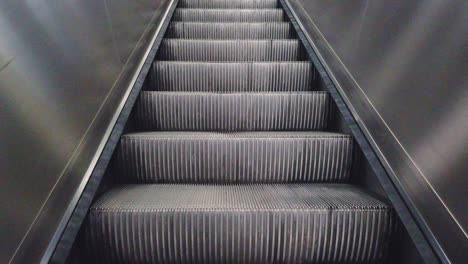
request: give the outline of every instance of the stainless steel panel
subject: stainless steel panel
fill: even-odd
[[[312,36],[320,54],[332,73],[335,82],[347,101],[353,105],[352,110],[358,117],[360,124],[373,142],[389,172],[394,175],[409,203],[416,208],[415,212],[424,228],[429,231],[427,236],[434,238],[432,246],[440,249],[441,256],[454,263],[466,261],[468,217],[468,208],[465,201],[467,195],[468,147],[466,132],[468,125],[468,85],[466,51],[468,44],[468,1],[367,1],[323,1],[289,0],[306,31]]]
[[[93,160],[111,127],[115,112],[119,108],[154,32],[171,1],[155,0],[128,1],[122,0],[100,0],[62,1],[56,0],[18,1],[8,0],[0,2],[0,115],[2,122],[0,133],[0,169],[2,173],[0,185],[0,263],[16,262],[35,263],[40,260],[67,212],[69,204],[79,193],[84,175],[89,172]]]

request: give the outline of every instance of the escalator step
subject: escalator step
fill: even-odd
[[[214,23],[192,22],[171,22],[166,33],[166,38],[202,39],[290,39],[294,37],[294,32],[292,26],[288,23]]]
[[[106,193],[92,206],[86,225],[87,246],[98,261],[108,263],[382,263],[388,247],[388,240],[395,223],[392,211],[386,204],[350,185],[321,184],[317,185],[305,184],[281,185],[126,185],[117,187]]]
[[[284,17],[282,9],[254,9],[250,10],[242,9],[237,10],[229,9],[193,9],[179,8],[175,10],[172,21],[195,22],[284,22]]]
[[[330,99],[326,92],[264,93],[228,93],[166,92],[142,92],[135,110],[136,122],[138,129],[148,131],[154,130],[179,131],[260,131],[269,130],[273,131],[298,130],[326,130],[330,115]]]
[[[196,40],[174,39],[164,39],[161,44],[157,60],[184,61],[226,61],[230,62],[239,61],[305,61],[307,59],[298,40]]]
[[[167,91],[189,91],[193,92],[197,91],[212,92],[244,92],[285,91],[306,91],[313,90],[312,84],[313,78],[312,65],[308,62],[300,62],[248,63],[244,62],[240,63],[187,62],[158,61],[153,64],[151,75],[150,90]]]
[[[186,8],[237,8],[241,9],[250,8],[274,8],[278,7],[278,0],[180,0],[177,7]]]
[[[138,183],[275,183],[298,182],[347,182],[350,176],[353,148],[353,142],[350,136],[335,133],[317,132],[266,132],[215,133],[205,132],[150,132],[134,133],[123,135],[117,153],[117,165],[123,182]]]

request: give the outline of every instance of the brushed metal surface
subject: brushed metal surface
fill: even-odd
[[[16,262],[27,263],[36,263],[40,261],[77,192],[82,186],[83,177],[89,170],[96,153],[105,141],[106,132],[110,129],[116,111],[122,103],[154,31],[171,1],[153,0],[131,1],[118,0],[48,1],[7,1],[0,1],[0,116],[2,124],[0,131],[0,168],[2,172],[0,189],[0,263]]]
[[[454,263],[466,262],[468,215],[468,208],[465,202],[466,194],[468,163],[466,132],[468,125],[468,85],[466,52],[468,24],[468,1],[452,1],[448,3],[441,1],[352,1],[319,1],[289,0],[300,21],[315,43],[332,74],[335,82],[347,101],[353,106],[351,110],[359,117],[360,124],[373,142],[387,169],[399,185],[409,204],[414,205],[414,212],[441,258]]]

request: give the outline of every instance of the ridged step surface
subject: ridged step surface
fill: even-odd
[[[282,9],[254,9],[250,10],[242,9],[237,10],[233,9],[193,9],[179,8],[175,10],[172,21],[177,22],[183,21],[184,22],[284,22],[284,17]]]
[[[330,117],[330,99],[327,93],[323,92],[268,93],[229,93],[225,94],[217,93],[182,92],[142,92],[139,101],[134,110],[139,130],[148,131],[155,130],[178,131],[245,131],[312,130],[326,130]]]
[[[194,40],[172,39],[165,39],[161,44],[159,51],[157,60],[176,61],[224,61],[229,62],[244,61],[248,62],[257,61],[304,61],[307,59],[298,40],[206,40]]]
[[[87,246],[98,261],[108,263],[382,263],[387,249],[389,236],[393,228],[392,212],[387,205],[356,188],[348,185],[326,185],[292,184],[290,185],[242,185],[238,186],[206,185],[130,185],[118,187],[104,194],[91,208],[86,226]]]
[[[319,132],[254,132],[232,133],[184,132],[144,132],[123,135],[117,153],[117,164],[123,181],[131,183],[273,183],[300,182],[347,182],[350,174],[353,150],[353,142],[351,137],[342,134]]]
[[[166,38],[202,39],[289,39],[294,36],[293,27],[288,23],[215,23],[193,22],[172,22],[169,27],[166,33]]]
[[[151,75],[150,87],[152,90],[163,91],[220,92],[235,92],[294,91],[306,91],[313,90],[312,84],[313,82],[312,65],[308,62],[279,62],[269,63],[265,62],[261,63],[255,62],[224,63],[202,62],[186,62],[158,61],[153,64]]]
[[[278,7],[278,0],[180,0],[177,7],[184,8],[234,8],[232,9],[238,8],[242,9],[251,8],[274,8]]]

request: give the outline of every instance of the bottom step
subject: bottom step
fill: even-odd
[[[379,263],[383,260],[394,223],[390,207],[353,186],[341,184],[288,184],[260,185],[126,185],[113,189],[102,196],[91,208],[87,223],[86,242],[92,256],[101,262],[118,263],[260,263],[284,262],[293,263],[339,263],[372,262]]]

